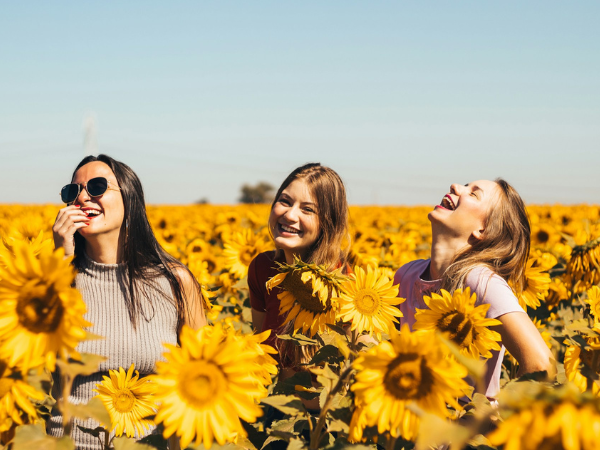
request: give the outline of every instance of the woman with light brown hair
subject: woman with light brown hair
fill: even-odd
[[[253,326],[256,332],[273,330],[266,342],[278,349],[284,366],[295,366],[298,358],[290,355],[283,343],[276,338],[276,334],[286,334],[282,328],[285,317],[280,315],[280,302],[277,296],[278,289],[267,291],[266,282],[278,273],[277,263],[294,264],[294,257],[299,257],[305,262],[325,266],[329,271],[340,267],[347,272],[347,259],[350,241],[348,230],[348,209],[344,184],[336,172],[317,163],[311,163],[297,168],[286,178],[278,190],[272,205],[268,224],[270,232],[276,247],[276,251],[265,252],[257,256],[249,266],[248,278]]]
[[[554,372],[553,357],[537,329],[520,305],[512,289],[518,293],[523,290],[525,282],[525,269],[530,247],[530,225],[525,206],[517,191],[501,178],[494,181],[482,180],[463,185],[453,184],[440,203],[428,215],[432,229],[431,259],[413,261],[401,267],[396,273],[395,282],[400,284],[399,296],[407,299],[400,306],[403,316],[400,323],[414,326],[416,309],[428,309],[422,297],[443,289],[451,292],[468,287],[477,297],[476,305],[490,304],[486,317],[499,320],[501,324],[493,328],[501,335],[501,349],[492,353],[492,357],[487,362],[487,371],[485,381],[485,394],[490,398],[495,398],[499,391],[499,382],[505,348],[515,357],[519,364],[519,375],[540,371]]]

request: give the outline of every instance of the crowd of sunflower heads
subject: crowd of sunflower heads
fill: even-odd
[[[269,333],[252,334],[247,278],[249,262],[259,253],[274,249],[266,225],[269,209],[267,205],[222,206],[148,207],[148,215],[160,245],[190,268],[210,303],[208,328],[182,330],[178,346],[165,346],[164,361],[158,362],[155,375],[141,376],[133,366],[109,372],[95,388],[97,395],[87,405],[57,404],[51,395],[52,373],[59,366],[65,400],[76,376],[94,373],[103,357],[75,351],[80,340],[102,338],[86,332],[85,304],[73,284],[75,273],[60,249],[55,251],[50,230],[59,207],[7,205],[0,208],[0,439],[7,448],[73,449],[69,434],[77,419],[96,418],[99,428],[82,430],[97,437],[103,448],[142,450],[167,448],[167,438],[177,436],[182,448],[329,448],[413,448],[600,449],[600,208],[596,206],[529,206],[532,240],[525,290],[517,296],[556,358],[557,378],[534,374],[517,379],[518,363],[508,352],[503,362],[502,388],[496,404],[474,390],[483,380],[486,360],[499,348],[500,335],[491,328],[499,322],[486,318],[487,305],[476,305],[476,296],[468,290],[434,293],[423,298],[430,309],[418,311],[413,331],[396,326],[401,316],[397,285],[393,284],[393,273],[406,262],[430,256],[430,226],[426,218],[429,207],[351,207],[351,276],[300,261],[282,265],[266,287],[277,291],[288,332],[278,339],[297,356],[298,370],[280,377],[275,359],[279,350],[263,344]],[[62,411],[64,438],[46,437],[44,423],[53,407]],[[156,426],[160,431],[140,441],[133,440]]]

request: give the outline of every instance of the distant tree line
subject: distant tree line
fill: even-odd
[[[255,185],[244,184],[241,188],[241,195],[238,202],[243,203],[252,204],[259,203],[271,203],[273,199],[275,189],[274,186],[267,182],[262,181]]]

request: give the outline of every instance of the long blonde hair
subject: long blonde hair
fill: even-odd
[[[320,232],[318,237],[308,251],[305,262],[326,266],[329,271],[339,267],[345,268],[350,247],[350,237],[348,229],[348,207],[345,188],[342,180],[335,171],[318,163],[308,163],[292,171],[284,181],[278,190],[271,207],[271,211],[284,190],[295,180],[304,180],[316,204]],[[281,256],[282,250],[278,249],[277,257]]]
[[[514,188],[503,179],[499,178],[494,181],[498,184],[500,194],[496,204],[490,210],[484,225],[484,231],[481,239],[472,246],[457,254],[450,265],[443,274],[441,288],[451,291],[464,288],[466,278],[470,271],[477,266],[485,266],[506,280],[519,293],[523,290],[525,282],[525,270],[530,248],[530,223],[524,202]]]

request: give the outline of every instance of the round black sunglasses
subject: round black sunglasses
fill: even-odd
[[[89,180],[85,185],[76,183],[67,184],[62,188],[60,193],[62,201],[65,203],[71,203],[75,201],[81,192],[82,188],[86,190],[90,197],[97,197],[103,195],[108,189],[108,185],[112,183],[104,177],[97,177]],[[117,190],[121,190],[117,186],[113,186]]]

